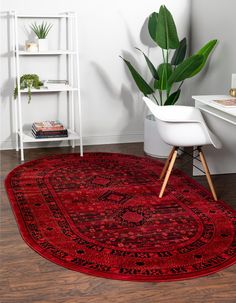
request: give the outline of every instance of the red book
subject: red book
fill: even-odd
[[[34,130],[37,131],[52,131],[61,130],[65,130],[64,126],[59,122],[57,121],[43,121],[41,122],[37,122],[33,123],[32,128],[36,129]]]

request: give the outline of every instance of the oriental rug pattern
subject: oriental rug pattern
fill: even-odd
[[[28,162],[14,169],[6,178],[6,188],[22,237],[31,248],[47,259],[69,269],[101,277],[134,281],[171,281],[197,277],[214,273],[235,263],[236,259],[236,212],[222,201],[215,202],[208,191],[178,170],[174,170],[163,198],[157,198],[161,186],[159,176],[163,166],[161,162],[147,158],[121,154],[101,153],[88,153],[82,157],[78,154],[57,155]]]

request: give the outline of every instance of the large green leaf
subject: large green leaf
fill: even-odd
[[[153,78],[158,80],[159,78],[158,73],[155,67],[148,57],[147,57],[143,51],[138,48],[135,49],[139,50],[143,54],[145,59],[150,71],[151,71]]]
[[[173,72],[168,80],[168,85],[170,86],[175,82],[179,82],[184,80],[193,76],[193,72],[198,68],[199,68],[204,60],[204,56],[202,55],[195,55],[186,59],[180,64],[179,64]]]
[[[174,49],[178,48],[179,44],[179,40],[174,20],[171,14],[168,9],[164,6],[161,6],[159,12],[157,22],[156,35],[155,39],[156,38],[155,42],[163,49]]]
[[[154,42],[156,43],[157,39],[157,27],[158,13],[154,12],[149,16],[148,23],[148,27],[149,33]]]
[[[216,38],[215,40],[210,41],[199,50],[196,54],[201,55],[205,56],[204,57],[204,59],[201,65],[193,72],[192,76],[194,76],[200,72],[203,68],[205,65],[208,58],[210,54],[214,48],[217,42]]]
[[[150,86],[142,77],[136,70],[129,61],[126,60],[120,56],[124,61],[129,69],[130,72],[137,86],[142,93],[146,96],[154,93],[154,91]]]
[[[177,101],[180,95],[181,91],[180,89],[178,90],[169,96],[164,104],[165,106],[168,105],[174,105]]]
[[[185,38],[181,40],[178,48],[176,49],[171,61],[171,64],[176,66],[177,65],[178,65],[183,62],[184,59],[186,54],[187,46],[187,42],[186,38]]]
[[[167,63],[163,63],[162,65],[161,63],[158,69],[158,72],[159,80],[155,81],[154,86],[156,89],[163,90],[167,90],[168,86],[168,80],[170,76],[172,73],[172,67],[171,65]]]

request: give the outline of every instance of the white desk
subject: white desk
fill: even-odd
[[[195,107],[200,109],[208,126],[215,135],[219,138],[222,143],[222,149],[218,150],[211,146],[207,146],[203,148],[211,174],[217,174],[236,173],[236,107],[224,107],[214,102],[213,100],[228,99],[232,99],[232,97],[227,95],[207,95],[203,96],[195,96],[191,97],[195,100]],[[193,175],[202,175],[202,173],[195,168],[193,168]],[[201,165],[198,161],[194,160],[194,164],[202,169]]]

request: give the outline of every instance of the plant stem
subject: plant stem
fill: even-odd
[[[157,104],[158,106],[159,104],[159,103],[154,94],[152,94],[152,95],[155,100]]]
[[[162,105],[162,92],[163,91],[159,90],[160,100],[161,105],[160,103],[161,107]]]
[[[169,62],[169,49],[167,49],[166,58],[167,65],[169,63],[168,60]],[[169,96],[169,91],[167,88],[167,99]],[[167,74],[167,66],[166,67],[166,76]]]
[[[181,88],[184,82],[185,81],[182,81],[178,88],[178,90]]]
[[[171,87],[169,89],[168,87],[166,91],[167,93],[167,99],[169,97],[171,89]]]
[[[165,63],[165,56],[163,48],[162,50],[162,54],[164,63]]]
[[[28,105],[30,103],[31,99],[31,87],[29,83],[28,85]]]

